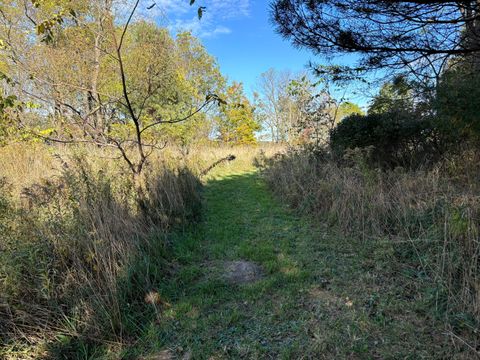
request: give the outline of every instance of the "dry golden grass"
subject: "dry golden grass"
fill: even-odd
[[[3,147],[0,147],[0,177],[6,177],[10,183],[14,185],[18,193],[23,188],[33,184],[43,178],[47,178],[52,176],[58,172],[60,164],[52,155],[52,151],[49,151],[49,148],[41,144],[32,144],[28,145],[22,144],[14,144]]]
[[[118,158],[118,154],[115,150],[81,146],[76,147],[59,145],[51,146],[43,144],[19,143],[0,147],[0,177],[5,177],[9,183],[13,185],[17,195],[23,189],[44,179],[48,179],[60,175],[63,168],[63,164],[76,155],[80,155],[96,170],[102,169],[112,172],[119,171],[127,173],[123,160]],[[175,169],[181,166],[186,166],[196,174],[207,168],[214,162],[231,154],[236,156],[234,167],[240,171],[251,169],[254,159],[262,153],[268,157],[285,151],[285,145],[267,144],[255,146],[234,146],[212,143],[212,144],[192,147],[187,154],[174,147],[168,147],[163,151],[155,153],[149,160],[149,167],[154,169],[159,166]]]
[[[191,152],[187,159],[188,163],[191,168],[195,168],[201,171],[207,168],[218,159],[222,159],[230,155],[235,155],[235,160],[229,163],[225,163],[222,167],[225,171],[215,172],[216,176],[222,176],[224,172],[231,172],[231,169],[235,169],[236,172],[241,172],[253,170],[253,164],[256,158],[262,155],[267,157],[271,157],[275,154],[285,152],[285,146],[278,144],[266,144],[261,146],[227,146],[223,145],[198,147],[191,151]],[[211,174],[207,174],[206,179],[210,178]]]

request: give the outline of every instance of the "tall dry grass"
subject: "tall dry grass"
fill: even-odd
[[[341,166],[324,156],[317,156],[299,151],[277,156],[274,160],[261,162],[267,180],[274,191],[296,209],[312,215],[338,229],[346,236],[359,238],[365,241],[385,241],[392,244],[396,258],[399,263],[409,262],[426,273],[436,285],[435,302],[432,307],[437,316],[443,316],[448,324],[461,324],[474,332],[479,330],[480,320],[480,181],[478,177],[480,170],[480,156],[474,152],[466,152],[460,157],[454,157],[428,170],[408,171],[401,169],[386,172],[369,167],[364,161],[361,153],[352,153],[347,166]]]
[[[112,154],[93,148],[71,149],[38,145],[16,145],[0,149],[1,165],[0,186],[0,341],[3,345],[0,356],[7,357],[7,349],[30,343],[52,342],[61,334],[74,338],[83,338],[101,342],[124,343],[138,327],[132,313],[135,308],[147,313],[155,310],[145,307],[145,294],[155,290],[155,286],[164,276],[168,256],[166,237],[171,228],[188,224],[200,214],[200,182],[184,161],[168,162],[158,157],[144,174],[140,181],[135,181],[120,161],[110,160]]]
[[[216,161],[231,155],[235,155],[235,160],[231,162],[223,163],[221,171],[213,171],[205,176],[204,180],[220,176],[224,173],[233,171],[239,173],[247,171],[252,171],[255,159],[261,156],[269,158],[276,154],[285,152],[286,146],[282,144],[266,143],[258,145],[252,145],[230,146],[219,143],[213,143],[206,146],[199,146],[192,148],[190,152],[186,158],[189,168],[195,169],[196,173],[200,173]],[[175,152],[174,148],[170,150]]]
[[[14,193],[19,195],[22,189],[38,182],[43,179],[58,176],[62,171],[64,161],[76,155],[84,158],[93,169],[124,174],[128,171],[119,157],[117,152],[108,148],[88,147],[80,146],[76,147],[70,146],[49,146],[44,144],[34,143],[25,144],[21,143],[9,145],[0,149],[0,176],[7,178],[14,188]],[[285,145],[279,144],[246,145],[238,146],[212,142],[205,145],[197,145],[190,147],[188,152],[174,146],[168,147],[161,151],[154,154],[149,160],[149,168],[161,166],[171,168],[186,167],[196,175],[198,175],[216,161],[229,155],[235,155],[235,162],[223,164],[226,170],[234,169],[239,172],[251,170],[254,160],[261,154],[269,158],[275,154],[285,152]]]

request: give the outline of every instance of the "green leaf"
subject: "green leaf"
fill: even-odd
[[[53,135],[51,134],[55,132],[55,128],[48,128],[40,131],[39,130],[39,134],[42,136],[48,136]]]
[[[4,73],[0,71],[0,80],[5,80],[8,84],[12,82],[10,81],[12,81],[10,77],[9,77]]]
[[[37,24],[36,31],[37,29],[37,34],[40,35],[45,33],[46,29],[45,22],[44,24],[43,22],[38,25]]]

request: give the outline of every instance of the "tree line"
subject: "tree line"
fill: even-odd
[[[141,173],[151,154],[171,143],[186,148],[199,141],[217,138],[225,142],[250,143],[255,141],[254,132],[260,128],[254,117],[252,104],[248,101],[241,84],[230,84],[222,73],[215,58],[207,52],[201,41],[189,32],[182,32],[172,36],[169,32],[144,16],[154,5],[143,1],[81,0],[73,2],[58,0],[8,0],[0,6],[0,78],[2,86],[0,97],[0,142],[6,143],[15,139],[28,137],[52,143],[87,144],[115,149],[135,175]],[[200,18],[205,8],[200,6],[197,12]]]

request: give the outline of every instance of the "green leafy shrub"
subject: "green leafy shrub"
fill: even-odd
[[[330,145],[333,153],[339,158],[343,158],[347,150],[358,148],[362,149],[369,148],[373,149],[368,156],[368,161],[372,164],[386,168],[393,168],[397,166],[412,168],[438,160],[443,151],[442,143],[437,129],[433,121],[429,118],[416,118],[411,114],[396,112],[369,114],[365,116],[359,115],[352,115],[343,119],[330,133]]]
[[[467,139],[478,144],[480,140],[480,76],[476,71],[465,66],[458,66],[450,69],[443,74],[437,87],[436,96],[433,106],[437,114],[439,125],[445,134],[449,136],[454,142],[460,140],[463,144]]]

